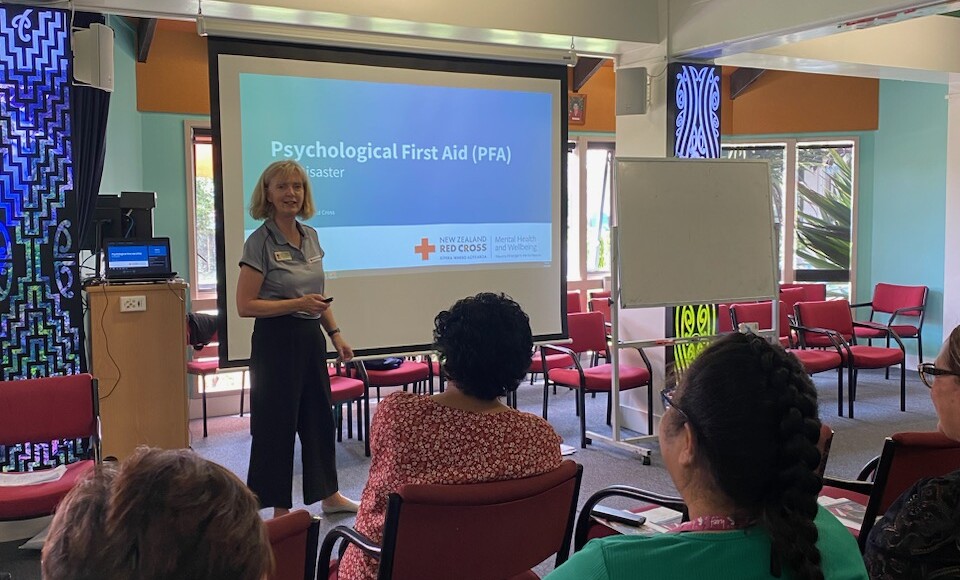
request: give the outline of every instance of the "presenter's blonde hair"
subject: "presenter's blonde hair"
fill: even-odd
[[[253,191],[249,207],[249,213],[254,219],[261,220],[273,217],[274,208],[267,199],[266,191],[269,183],[275,179],[298,179],[303,183],[304,191],[303,203],[298,217],[308,219],[315,214],[315,207],[312,195],[311,185],[304,168],[296,161],[287,159],[271,163],[263,172],[257,182]]]

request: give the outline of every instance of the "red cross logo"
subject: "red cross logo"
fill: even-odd
[[[428,238],[424,237],[419,245],[414,248],[415,252],[420,254],[423,261],[425,261],[429,259],[430,254],[436,251],[436,247],[434,245],[430,244]]]

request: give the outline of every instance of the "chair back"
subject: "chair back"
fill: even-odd
[[[603,313],[597,312],[586,312],[582,313],[569,314],[567,318],[569,338],[573,341],[566,346],[577,353],[604,351],[607,346],[607,337]]]
[[[824,301],[827,299],[826,294],[826,283],[782,283],[780,286],[781,290],[788,289],[798,288],[802,289],[804,294],[803,301]]]
[[[925,306],[928,290],[926,286],[907,286],[882,283],[878,283],[875,287],[872,302],[874,312],[892,313],[902,308],[913,306]],[[916,309],[902,312],[898,315],[914,317],[922,317],[924,310]]]
[[[611,291],[602,289],[589,289],[588,292],[588,299],[601,298],[611,298]]]
[[[566,303],[567,307],[567,314],[578,313],[582,311],[581,302],[581,294],[579,290],[575,290],[571,291],[567,291]]]
[[[896,434],[886,439],[877,467],[872,491],[865,511],[863,524],[858,537],[862,549],[877,517],[883,515],[898,497],[921,478],[941,476],[960,469],[960,442],[950,439],[940,432],[905,432]]]
[[[268,576],[268,580],[311,580],[316,578],[316,566],[320,520],[311,516],[306,510],[300,509],[265,521],[275,565],[273,573]]]
[[[0,445],[10,445],[27,442],[47,442],[58,439],[92,438],[95,444],[99,443],[98,419],[99,415],[99,402],[96,379],[85,373],[73,375],[20,380],[0,381]]]
[[[800,302],[795,305],[798,323],[803,326],[822,328],[836,331],[846,340],[850,340],[853,334],[853,322],[849,302],[845,299],[838,300],[811,302]],[[831,344],[824,336],[802,331],[802,342],[808,345],[818,345]]]
[[[603,316],[605,322],[611,322],[611,307],[609,297],[594,297],[589,300],[588,307],[590,312],[600,312]]]
[[[740,303],[731,305],[730,310],[732,322],[737,325],[744,323],[756,323],[760,330],[772,329],[772,308],[770,300],[765,302],[749,303]],[[781,334],[784,332],[781,326]]]
[[[472,578],[505,579],[526,572],[555,553],[557,567],[567,559],[571,540],[582,470],[582,466],[565,459],[557,469],[547,473],[522,479],[462,485],[408,484],[389,497],[385,525],[379,578]]]

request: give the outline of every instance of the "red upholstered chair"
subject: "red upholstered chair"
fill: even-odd
[[[546,403],[549,382],[577,390],[577,407],[580,419],[581,447],[586,448],[587,442],[585,416],[585,391],[610,393],[612,384],[612,375],[613,365],[609,363],[592,367],[584,368],[580,361],[580,354],[597,352],[607,348],[607,334],[602,314],[598,312],[588,312],[568,315],[568,330],[571,343],[565,346],[551,345],[542,345],[541,352],[543,357],[552,352],[567,354],[573,360],[574,368],[552,369],[547,372],[544,382],[544,417],[546,417]],[[653,399],[651,382],[652,368],[644,350],[637,348],[646,366],[642,368],[620,364],[620,390],[624,391],[645,386],[648,387],[648,433],[653,434]],[[611,402],[608,398],[608,420],[611,412]]]
[[[796,305],[796,314],[800,344],[805,347],[809,346],[830,348],[839,346],[845,367],[848,369],[848,414],[851,419],[854,415],[854,402],[856,397],[857,373],[858,369],[884,368],[899,364],[901,368],[900,393],[900,410],[905,412],[905,349],[899,336],[892,330],[875,323],[853,321],[848,300],[832,300],[819,302],[801,302]],[[885,329],[897,343],[899,348],[876,347],[857,344],[854,329],[858,326]]]
[[[359,374],[358,378],[365,383],[365,422],[366,432],[369,433],[369,423],[371,416],[369,410],[369,388],[376,388],[379,397],[380,388],[401,386],[406,391],[409,385],[413,385],[415,393],[419,391],[421,387],[432,394],[433,390],[433,365],[429,362],[424,362],[412,360],[404,360],[398,368],[382,370],[367,369],[362,361],[356,361],[355,367]],[[370,457],[369,437],[365,441],[365,455]]]
[[[596,298],[605,298],[609,299],[611,296],[611,291],[602,289],[589,289],[587,293],[587,297],[588,301],[592,300]]]
[[[562,353],[542,354],[538,347],[533,353],[531,357],[531,365],[528,371],[530,378],[530,384],[533,384],[537,374],[543,374],[545,370],[570,367],[574,364],[570,356]],[[507,395],[507,403],[514,408],[517,408],[517,395],[515,391]],[[542,416],[546,419],[546,401],[544,401]]]
[[[779,314],[780,320],[779,339],[782,345],[801,362],[806,372],[811,375],[828,370],[836,369],[838,381],[838,415],[843,416],[843,360],[839,346],[824,350],[816,349],[795,349],[789,348],[791,327],[789,323],[785,305],[781,301]],[[735,325],[742,323],[757,323],[760,330],[772,329],[772,311],[770,302],[735,304],[731,306],[731,317]]]
[[[268,580],[316,580],[316,565],[319,537],[320,518],[311,516],[306,510],[300,509],[265,521],[273,554],[275,566],[273,574],[268,576]]]
[[[591,513],[594,507],[608,497],[624,497],[642,502],[641,504],[628,510],[634,513],[643,513],[657,507],[664,507],[681,513],[681,521],[688,521],[688,514],[686,505],[681,497],[668,496],[624,485],[613,485],[597,491],[586,500],[577,519],[574,535],[574,552],[579,551],[591,539],[615,535],[620,533],[594,517]],[[830,426],[822,423],[817,446],[821,453],[821,461],[817,471],[822,476],[827,461],[834,432]]]
[[[607,328],[608,337],[612,329],[612,315],[611,310],[612,306],[609,296],[605,297],[594,297],[589,299],[588,304],[588,311],[593,312],[599,312],[603,314],[606,330]],[[595,353],[592,362],[592,366],[596,366],[601,358],[606,361],[610,360],[608,351],[605,349]]]
[[[201,394],[202,406],[203,437],[208,437],[207,416],[207,378],[219,373],[220,369],[219,364],[218,333],[214,332],[208,337],[201,339],[194,335],[194,325],[188,323],[187,332],[188,345],[192,345],[192,358],[187,363],[187,374],[198,378],[200,382],[198,388]],[[248,369],[244,367],[232,367],[230,371],[241,371],[240,408],[240,416],[244,416],[244,402]]]
[[[901,494],[921,478],[945,475],[960,468],[960,442],[953,441],[939,432],[917,432],[913,433],[898,433],[886,438],[881,455],[870,462],[863,468],[855,481],[826,477],[821,495],[836,498],[849,498],[867,507],[860,530],[852,530],[863,550],[867,537],[877,518],[882,515]]]
[[[574,290],[572,291],[567,291],[567,296],[566,300],[567,308],[567,314],[582,312],[581,298],[581,294],[579,290]]]
[[[343,416],[342,407],[346,405],[348,439],[353,437],[352,404],[357,403],[357,424],[358,440],[363,440],[364,427],[366,423],[364,419],[364,401],[367,390],[364,382],[359,378],[350,375],[342,365],[333,365],[328,367],[330,378],[332,403],[337,407],[336,419],[337,423],[337,441],[342,441],[342,420]]]
[[[58,480],[31,485],[0,486],[0,521],[31,519],[52,514],[56,506],[80,478],[84,477],[100,460],[100,434],[99,401],[97,382],[89,373],[35,379],[0,381],[0,445],[9,446],[24,443],[45,443],[62,439],[88,439],[94,458],[66,465],[66,472]]]
[[[780,283],[780,290],[795,288],[801,288],[804,292],[804,296],[802,301],[825,301],[827,298],[826,287],[826,283]]]
[[[872,301],[863,303],[852,304],[850,308],[871,307],[869,321],[873,322],[875,314],[887,315],[876,321],[893,330],[901,338],[912,338],[917,340],[919,362],[923,362],[922,351],[922,339],[921,335],[928,289],[926,286],[910,286],[879,283],[875,286]],[[890,346],[888,333],[879,329],[863,327],[857,327],[854,332],[858,338],[866,338],[871,345],[873,339],[886,338],[886,347]]]
[[[322,543],[318,566],[321,571],[331,570],[330,578],[337,578],[330,565],[333,549],[340,540],[356,545],[364,552],[379,559],[378,579],[403,578],[431,579],[474,578],[506,579],[537,578],[530,569],[556,553],[556,566],[565,562],[568,556],[583,467],[566,459],[557,469],[547,473],[522,479],[460,485],[408,484],[389,496],[381,547],[349,527],[338,526],[329,532]]]

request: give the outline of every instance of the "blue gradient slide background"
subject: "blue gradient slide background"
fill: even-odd
[[[354,159],[302,157],[299,161],[309,169],[341,169],[342,177],[311,177],[318,214],[308,222],[319,229],[327,227],[429,225],[436,224],[550,223],[554,145],[551,141],[553,120],[552,95],[547,93],[384,83],[241,73],[240,86],[244,194],[246,204],[257,178],[267,164],[287,156],[271,152],[274,140],[289,145],[359,146],[385,147],[396,143],[400,153],[404,143],[424,147],[467,146],[467,160],[370,159],[363,164]],[[475,164],[471,154],[474,146],[497,147],[497,154],[509,149],[510,161],[483,160]],[[246,216],[245,229],[249,232],[260,224]]]

